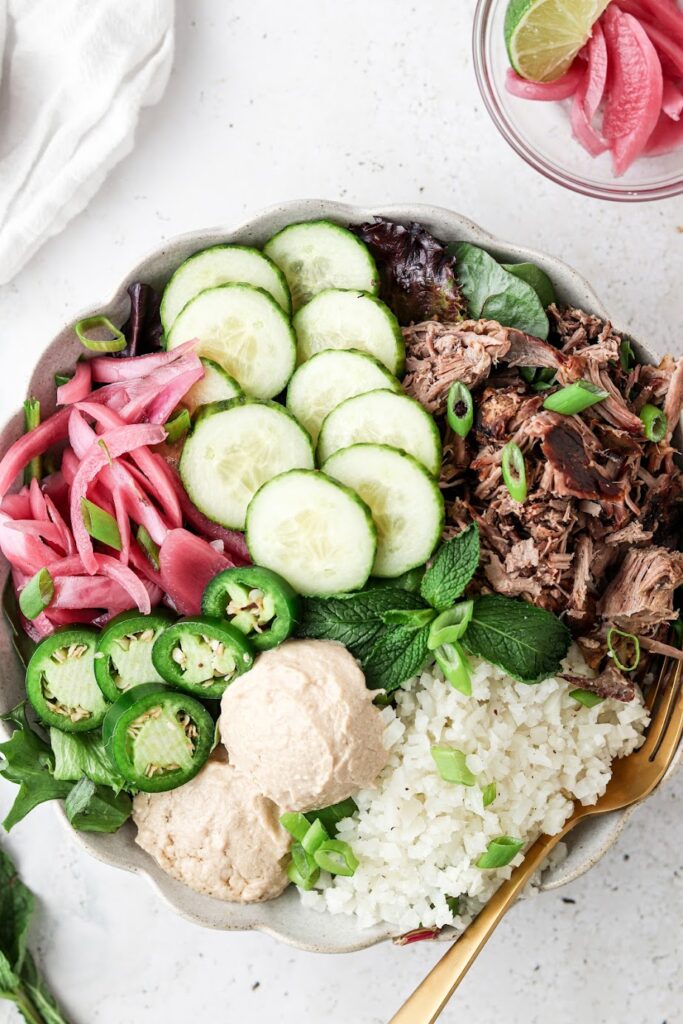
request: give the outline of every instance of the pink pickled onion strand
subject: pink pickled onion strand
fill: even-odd
[[[675,121],[679,120],[683,111],[683,92],[671,79],[665,78],[663,86],[662,111],[671,119]]]
[[[73,481],[70,498],[70,516],[73,533],[77,548],[87,572],[92,575],[98,570],[91,539],[84,525],[81,508],[81,501],[86,496],[88,487],[104,467],[108,465],[109,459],[144,447],[149,444],[161,443],[166,435],[162,427],[153,425],[141,424],[121,427],[105,432],[100,439],[104,444],[106,451],[98,441],[94,443],[82,460]]]
[[[4,524],[6,529],[15,530],[27,536],[39,538],[54,548],[55,546],[61,549],[60,555],[67,556],[67,549],[64,544],[64,539],[58,527],[51,522],[39,520],[22,520],[16,519]]]
[[[0,462],[0,498],[3,498],[18,475],[33,458],[41,455],[56,443],[67,437],[69,411],[66,407],[42,422],[38,427],[22,436],[10,446]]]
[[[586,47],[588,63],[588,72],[584,77],[579,92],[583,91],[585,111],[589,121],[593,120],[603,99],[608,75],[608,54],[606,40],[599,22],[594,25],[591,37]]]
[[[49,521],[49,516],[44,497],[37,479],[33,478],[30,483],[29,488],[29,499],[32,517],[37,520]]]
[[[82,361],[77,363],[76,370],[73,377],[66,383],[58,387],[56,395],[56,400],[58,405],[68,405],[81,400],[87,396],[90,392],[92,387],[92,378],[91,361]]]
[[[615,4],[607,8],[604,20],[604,26],[608,50],[608,58],[612,68],[610,89],[607,99],[603,124],[604,136],[612,141],[612,159],[615,176],[621,176],[642,153],[657,123],[662,105],[663,79],[661,65],[654,46],[638,20],[631,15],[621,12]]]
[[[24,532],[4,515],[0,519],[0,549],[12,566],[27,575],[32,576],[42,568],[49,565],[60,557],[38,538]]]
[[[148,422],[163,424],[170,418],[175,408],[196,382],[204,376],[203,366],[200,362],[198,367],[191,369],[180,375],[170,384],[166,386],[153,402],[148,406],[147,413]]]
[[[177,610],[182,614],[198,614],[201,610],[202,595],[209,580],[218,573],[233,564],[224,556],[218,553],[205,541],[184,529],[171,530],[160,549],[160,572],[164,590],[168,594]]]
[[[23,630],[31,640],[37,643],[54,632],[54,626],[43,612],[33,620],[27,620],[23,615],[19,615]]]
[[[69,448],[63,452],[61,466],[61,470],[69,490],[73,484],[74,479],[79,466],[78,458],[72,450]]]
[[[639,23],[658,51],[667,58],[674,66],[679,74],[683,75],[683,42],[680,43],[672,39],[657,27],[645,21]]]
[[[30,502],[28,488],[24,487],[21,491],[15,494],[9,494],[5,496],[0,504],[0,512],[3,512],[13,518],[24,519],[30,518],[31,514]]]
[[[506,88],[511,94],[524,99],[540,101],[554,101],[566,99],[573,95],[580,83],[583,73],[583,68],[580,61],[575,61],[567,73],[556,81],[545,83],[537,83],[522,78],[509,68],[506,75]]]
[[[93,608],[73,609],[53,609],[51,605],[47,613],[47,617],[53,628],[51,632],[57,627],[76,624],[87,624],[94,623],[97,619],[99,613],[97,609]],[[130,601],[127,606],[130,607]]]
[[[130,568],[121,564],[116,558],[97,553],[94,557],[97,571],[109,577],[126,591],[143,614],[148,614],[151,610],[151,604],[149,594],[144,584]]]
[[[136,542],[132,542],[130,552],[130,563],[144,579],[162,589],[162,581],[159,573],[150,562],[147,556],[140,548]]]
[[[167,409],[164,422],[172,410],[195,382],[203,377],[204,369],[198,356],[189,353],[169,365],[161,367],[147,376],[121,385],[109,385],[110,388],[125,388],[128,396],[128,402],[120,411],[121,416],[129,422],[138,422],[143,418],[155,422],[162,422],[158,411],[153,421],[148,407],[155,407]]]
[[[197,531],[204,538],[218,539],[223,541],[225,554],[238,566],[250,564],[251,560],[244,536],[241,532],[227,529],[210,520],[201,513],[191,501],[180,480],[177,470],[166,462],[164,471],[175,489],[185,521]]]
[[[683,44],[683,13],[674,1],[667,0],[640,0],[639,4],[654,22],[673,35],[679,43]]]
[[[649,156],[657,156],[666,154],[683,145],[683,119],[675,121],[662,112],[657,126],[647,142],[645,153]]]
[[[63,518],[68,514],[68,508],[69,486],[66,481],[61,469],[43,478],[41,485],[42,489],[47,499],[49,497]]]
[[[47,493],[45,496],[46,505],[51,521],[60,532],[62,547],[67,555],[72,555],[75,551],[75,543],[70,531],[61,514],[50,497]]]
[[[127,513],[125,499],[123,495],[121,483],[115,479],[112,490],[112,494],[115,512],[115,517],[119,531],[119,535],[121,543],[121,549],[119,555],[119,559],[124,565],[128,565],[129,560],[131,537],[130,520]]]
[[[69,419],[69,442],[78,460],[82,459],[90,447],[97,439],[95,431],[88,425],[78,409],[74,408],[71,412]]]
[[[184,343],[169,351],[149,355],[120,358],[101,356],[93,358],[89,362],[92,372],[93,381],[106,384],[123,382],[138,379],[163,366],[176,360],[184,355],[195,351],[199,343],[198,338]]]
[[[168,533],[168,529],[159,512],[137,482],[129,466],[124,465],[120,460],[115,460],[113,467],[108,467],[120,491],[124,505],[131,519],[138,524],[146,528],[155,543],[161,544]]]
[[[55,590],[55,595],[48,612],[51,618],[53,609],[91,609],[130,606],[130,594],[118,582],[105,576],[73,575],[75,576],[53,577]]]

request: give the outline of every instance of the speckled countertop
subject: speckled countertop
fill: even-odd
[[[115,171],[86,212],[43,249],[15,281],[0,291],[0,329],[5,361],[0,383],[2,417],[19,405],[32,363],[65,318],[111,292],[128,267],[167,236],[215,223],[237,221],[254,210],[284,198],[321,196],[365,203],[418,200],[456,208],[500,236],[556,253],[587,275],[619,323],[662,349],[683,349],[683,199],[626,208],[574,196],[533,174],[503,143],[483,113],[472,72],[469,39],[474,0],[373,0],[302,0],[285,5],[274,0],[178,0],[178,56],[163,104],[144,113],[134,153]],[[144,881],[92,861],[80,852],[49,805],[41,807],[3,841],[41,901],[32,940],[73,1024],[185,1024],[189,1020],[281,1022],[285,1024],[382,1024],[436,959],[437,946],[383,947],[340,957],[311,956],[279,945],[265,936],[212,933],[186,923],[161,904]],[[519,905],[494,937],[442,1017],[445,1022],[540,1024],[681,1024],[683,1008],[683,774],[635,813],[619,843],[591,873],[568,887]],[[9,806],[13,787],[0,784],[0,816]],[[16,1020],[10,1004],[0,1003],[0,1024]]]

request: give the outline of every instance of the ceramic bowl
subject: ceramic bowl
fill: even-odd
[[[620,323],[619,310],[608,313],[588,283],[566,264],[553,257],[501,241],[457,213],[425,205],[400,205],[368,209],[321,200],[300,200],[273,207],[236,226],[198,231],[167,241],[135,265],[110,298],[95,303],[80,316],[103,313],[115,323],[122,323],[128,315],[127,286],[138,279],[162,289],[172,271],[187,257],[200,249],[221,242],[237,242],[260,246],[277,231],[291,222],[325,217],[343,224],[359,223],[377,214],[406,224],[417,219],[442,240],[467,240],[486,248],[506,262],[534,261],[552,277],[560,300]],[[247,905],[224,902],[197,893],[166,875],[134,842],[135,828],[130,822],[113,836],[74,832],[68,825],[60,804],[55,804],[73,838],[89,853],[108,864],[144,875],[176,912],[205,927],[230,930],[260,930],[294,946],[317,952],[345,952],[364,948],[394,936],[388,925],[362,930],[353,918],[327,915],[303,908],[293,887],[270,903]],[[581,875],[605,854],[623,828],[629,812],[620,812],[589,820],[569,835],[567,860],[545,874],[542,888],[556,888]],[[29,393],[39,397],[47,414],[54,409],[54,374],[71,368],[81,351],[71,323],[60,331],[41,357],[30,380]],[[10,629],[0,616],[0,663],[4,666],[0,686],[0,714],[8,710],[24,697],[23,670],[12,646]],[[0,433],[0,456],[22,432],[22,413],[16,412]],[[654,353],[641,344],[636,346],[637,355],[646,362],[658,361]],[[9,571],[5,561],[0,569],[0,587],[4,587]],[[8,728],[0,721],[0,736]]]

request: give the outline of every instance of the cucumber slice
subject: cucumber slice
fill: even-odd
[[[244,529],[247,508],[252,497],[266,481],[286,471],[296,468],[311,468],[314,463],[311,441],[307,433],[283,407],[274,403],[238,398],[203,407],[185,443],[179,465],[180,478],[192,501],[203,514],[229,529]]]
[[[383,365],[371,356],[355,350],[327,350],[318,353],[296,370],[288,386],[286,401],[287,408],[307,430],[315,443],[324,420],[331,411],[348,398],[373,390],[386,389],[398,392],[401,388],[399,381],[389,373]]]
[[[221,401],[226,401],[242,396],[242,392],[236,381],[216,361],[206,358],[201,358],[205,373],[203,378],[193,385],[182,401],[192,415],[200,405],[201,406]]]
[[[327,220],[320,220],[292,224],[278,232],[264,245],[264,253],[277,264],[285,274],[295,310],[301,307],[322,290],[330,288],[354,288],[376,294],[379,287],[379,278],[375,262],[366,245],[347,229]]]
[[[336,451],[360,443],[378,443],[405,450],[420,462],[436,477],[440,472],[442,452],[440,435],[434,420],[418,402],[404,395],[383,389],[356,396],[343,402],[326,417],[320,432],[317,451],[319,461],[321,465]]]
[[[360,588],[365,584],[375,559],[377,544],[376,529],[369,510],[353,491],[317,472],[295,470],[278,476],[262,487],[251,501],[247,515],[247,542],[253,561],[280,574],[302,595],[328,595]]]
[[[444,523],[444,500],[438,484],[419,462],[410,455],[385,445],[358,444],[334,453],[324,464],[323,472],[354,490],[370,508],[378,532],[378,547],[372,574],[379,577],[397,577],[427,561],[441,537]]]
[[[246,284],[227,284],[203,291],[186,305],[176,319],[167,337],[166,348],[171,349],[193,338],[201,339],[200,354],[216,361],[232,376],[247,394],[260,399],[272,398],[284,389],[295,367],[295,336],[287,316],[271,296],[263,290]]]
[[[244,246],[223,244],[210,247],[191,256],[180,265],[170,279],[164,291],[160,307],[160,315],[164,332],[168,334],[176,318],[187,303],[202,291],[228,283],[242,283],[261,288],[270,294],[289,316],[291,312],[291,299],[284,274],[269,258],[255,248]]]
[[[333,349],[356,349],[374,356],[394,375],[402,374],[405,367],[405,345],[398,321],[387,305],[370,294],[354,290],[330,289],[322,292],[296,314],[293,321],[297,339],[297,359],[299,364],[303,363],[319,351]]]

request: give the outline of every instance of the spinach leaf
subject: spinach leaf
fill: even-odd
[[[32,892],[20,881],[10,857],[0,849],[0,997],[13,1002],[28,1024],[68,1024],[39,974],[34,959],[26,947],[27,934],[35,902]]]
[[[447,611],[462,594],[477,569],[480,559],[480,543],[478,525],[472,522],[465,530],[442,545],[424,575],[421,586],[421,594],[426,601],[439,612]]]
[[[53,775],[56,780],[78,782],[84,775],[96,784],[107,786],[118,792],[126,787],[126,781],[115,769],[105,749],[100,730],[80,734],[63,732],[56,729],[50,729],[50,740],[55,762]]]
[[[493,319],[506,326],[513,327],[545,340],[549,332],[548,318],[536,292],[529,284],[507,272],[497,261],[484,250],[465,242],[449,244],[448,249],[457,257],[458,277],[472,317]]]
[[[552,281],[544,271],[533,263],[523,262],[515,264],[500,264],[506,271],[530,285],[536,293],[544,309],[556,302],[556,295]]]
[[[53,778],[54,758],[49,746],[28,724],[24,705],[20,705],[2,718],[16,723],[18,727],[7,742],[0,743],[0,776],[20,786],[13,805],[2,825],[8,832],[34,808],[45,801],[66,798],[71,788],[71,784]]]
[[[499,667],[521,682],[536,683],[558,672],[571,642],[571,635],[565,624],[552,613],[525,602],[495,594],[489,594],[475,598],[472,618],[461,641],[468,651]]]
[[[384,689],[389,693],[396,689],[405,681],[416,675],[422,668],[429,654],[428,645],[429,625],[416,629],[403,626],[388,627],[379,635],[373,649],[361,659],[369,689]]]
[[[128,795],[120,792],[117,794],[104,786],[96,786],[94,782],[84,775],[79,782],[72,788],[65,801],[65,810],[69,821],[76,830],[103,833],[112,833],[118,830],[129,817],[132,811],[132,801]]]

